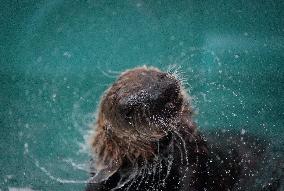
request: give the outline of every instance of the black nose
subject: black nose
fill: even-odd
[[[181,104],[180,95],[180,86],[177,80],[171,77],[164,73],[145,73],[138,76],[137,83],[128,86],[123,87],[123,89],[127,89],[127,93],[120,99],[118,103],[118,107],[119,115],[125,119],[130,120],[135,117],[148,118],[152,116],[162,115],[168,117],[178,110]]]

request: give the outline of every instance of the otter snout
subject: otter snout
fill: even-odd
[[[125,80],[129,81],[117,91],[118,99],[117,106],[115,112],[117,117],[121,118],[120,120],[130,123],[145,123],[153,118],[157,117],[164,118],[169,118],[174,115],[180,110],[182,103],[182,99],[180,93],[180,85],[178,81],[174,78],[168,74],[159,71],[153,70],[146,70],[141,71],[135,71],[137,70],[130,71],[122,76],[119,80]]]

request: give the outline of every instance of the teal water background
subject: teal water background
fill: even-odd
[[[100,97],[104,91],[116,78],[120,72],[138,66],[146,65],[158,67],[164,70],[178,70],[187,83],[197,114],[196,119],[202,131],[221,128],[247,131],[254,134],[267,136],[275,145],[274,150],[284,153],[284,129],[283,125],[284,109],[284,5],[283,1],[232,0],[228,1],[144,1],[140,0],[126,1],[103,1],[97,0],[75,1],[53,0],[27,1],[1,0],[0,15],[0,80],[1,84],[0,103],[0,190],[8,190],[14,188],[29,188],[35,190],[84,190],[85,184],[79,182],[87,180],[90,175],[85,171],[90,157],[86,141],[90,129],[89,124],[95,120],[94,116]],[[66,181],[75,179],[75,183]]]

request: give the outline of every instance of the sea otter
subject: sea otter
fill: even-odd
[[[95,132],[91,140],[91,146],[93,154],[92,165],[92,177],[86,189],[88,191],[127,190],[151,191],[155,190],[186,191],[213,191],[246,190],[251,183],[250,177],[256,170],[255,160],[260,160],[265,152],[265,147],[257,138],[246,136],[241,133],[237,136],[227,131],[215,134],[208,134],[207,138],[199,132],[192,118],[193,114],[190,98],[182,84],[175,76],[152,67],[145,66],[129,70],[121,74],[117,80],[104,94],[101,101],[95,126]],[[245,141],[254,142],[254,147],[244,144]],[[277,188],[269,190],[277,190]]]

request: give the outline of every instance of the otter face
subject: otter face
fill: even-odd
[[[109,121],[112,126],[121,130],[135,130],[142,134],[145,133],[150,134],[155,132],[163,130],[155,127],[161,127],[161,124],[157,124],[161,120],[165,122],[175,117],[181,109],[183,101],[183,98],[181,94],[181,86],[179,81],[169,74],[160,71],[156,69],[140,68],[128,71],[120,76],[120,77],[108,91],[102,102],[102,110],[106,120]]]

